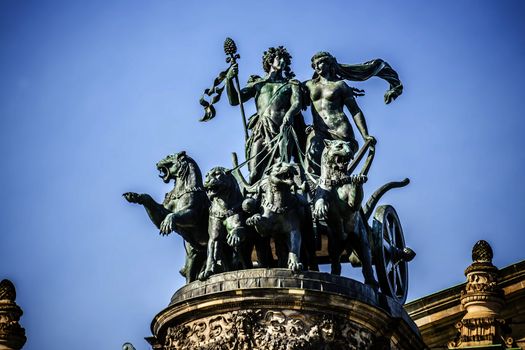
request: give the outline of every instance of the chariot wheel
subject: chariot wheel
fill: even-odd
[[[410,257],[411,253],[413,253],[410,249],[406,249],[403,232],[399,218],[394,208],[389,205],[378,206],[375,212],[372,230],[372,254],[376,272],[382,293],[392,297],[402,304],[406,301],[408,290],[408,262],[414,256]]]

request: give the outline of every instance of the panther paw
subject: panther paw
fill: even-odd
[[[164,236],[169,234],[174,231],[175,225],[174,226],[175,217],[173,213],[169,213],[161,223],[160,226],[160,234]]]
[[[229,246],[234,247],[238,247],[240,244],[242,240],[242,238],[238,232],[233,232],[227,236],[227,242]]]
[[[211,265],[213,266],[208,267],[203,271],[199,273],[198,278],[198,279],[202,281],[206,280],[211,276],[219,272],[216,270],[218,270],[216,265]]]
[[[303,270],[303,266],[301,262],[299,260],[296,254],[291,254],[289,255],[288,264],[288,268],[294,272],[299,272]]]
[[[262,215],[258,214],[252,216],[246,220],[246,225],[251,226],[255,226],[259,224],[262,218]]]
[[[320,199],[316,201],[314,205],[314,209],[312,213],[313,217],[317,220],[322,220],[327,218],[328,212],[328,206],[324,200]]]
[[[365,175],[352,175],[351,178],[352,183],[357,185],[361,185],[367,182],[367,176]]]
[[[133,192],[127,192],[122,195],[129,203],[131,203],[142,204],[143,199],[143,195]]]

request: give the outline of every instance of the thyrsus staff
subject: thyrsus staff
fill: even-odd
[[[224,89],[224,85],[220,86],[226,77],[227,73],[231,68],[233,66],[237,67],[237,59],[241,58],[237,51],[236,43],[230,38],[226,38],[224,44],[224,51],[227,56],[226,61],[230,66],[227,70],[220,72],[213,84],[211,88],[205,90],[200,100],[200,104],[205,108],[205,114],[199,121],[208,121],[212,119],[216,116],[216,111],[213,105],[219,101]],[[243,104],[239,103],[240,107],[245,136],[245,143],[248,139],[248,133],[247,122],[244,110]],[[235,77],[235,82],[237,89],[240,95],[240,86],[237,74]],[[210,102],[205,100],[205,96],[211,96]]]

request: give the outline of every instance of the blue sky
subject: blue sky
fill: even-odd
[[[236,40],[240,54],[240,81],[245,82],[250,74],[262,74],[261,53],[270,46],[285,45],[293,56],[292,68],[302,81],[311,77],[310,58],[317,51],[328,50],[342,63],[359,63],[380,56],[397,70],[405,86],[404,94],[388,107],[382,101],[387,84],[378,78],[352,85],[367,91],[358,101],[367,119],[370,133],[378,139],[376,157],[365,189],[368,194],[385,182],[408,177],[413,181],[408,188],[390,192],[381,202],[393,204],[401,218],[407,242],[419,254],[410,266],[410,300],[464,281],[463,270],[470,262],[470,249],[479,238],[489,241],[495,250],[495,265],[502,267],[523,259],[524,196],[523,177],[525,123],[522,110],[525,52],[525,4],[521,1],[360,2],[356,1],[247,2],[243,1],[178,2],[174,1],[44,1],[4,0],[0,2],[0,145],[4,155],[0,177],[1,195],[0,278],[10,278],[18,288],[18,302],[25,311],[22,321],[29,337],[25,349],[118,349],[124,341],[132,341],[138,350],[148,348],[142,337],[150,335],[149,322],[184,282],[178,271],[183,261],[182,241],[178,236],[160,237],[141,208],[126,203],[120,195],[125,191],[147,192],[159,200],[172,187],[159,181],[154,164],[167,154],[186,149],[205,172],[215,165],[231,166],[230,153],[243,149],[243,133],[238,110],[221,101],[217,106],[218,117],[209,123],[199,123],[202,112],[197,100],[219,71],[226,67],[221,44],[227,35]],[[347,267],[344,274],[360,279],[360,272]],[[252,102],[247,104],[248,115],[254,108]]]

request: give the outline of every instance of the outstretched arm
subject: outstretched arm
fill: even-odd
[[[345,84],[345,98],[344,103],[352,115],[354,121],[358,129],[364,140],[371,138],[372,137],[368,134],[368,130],[365,118],[362,111],[357,104],[354,96],[355,94],[354,89],[353,89]]]
[[[301,88],[300,83],[296,83],[292,82],[291,85],[292,94],[291,97],[291,104],[283,119],[283,125],[289,125],[293,124],[293,120],[294,116],[301,112],[302,105],[301,92]]]

